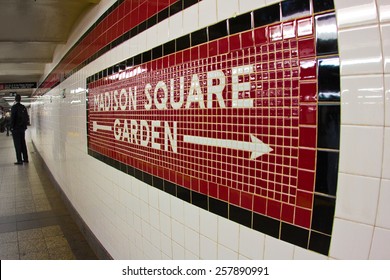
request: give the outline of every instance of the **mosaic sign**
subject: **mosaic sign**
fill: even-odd
[[[338,155],[338,132],[334,133],[336,143],[329,140],[329,127],[339,129],[339,85],[337,47],[324,45],[329,43],[329,37],[321,43],[321,27],[327,26],[329,30],[335,29],[334,13],[321,13],[315,16],[310,9],[296,16],[285,16],[279,3],[214,25],[159,46],[87,78],[88,89],[87,126],[89,154],[151,185],[193,204],[257,230],[308,249],[327,254],[329,248],[334,208],[334,199],[329,203],[336,185],[323,177],[337,173]],[[260,21],[273,10],[278,18],[270,23]],[[336,86],[323,86],[323,79],[336,81]]]

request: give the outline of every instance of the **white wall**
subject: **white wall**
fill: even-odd
[[[81,216],[114,259],[323,259],[328,257],[298,247],[250,229],[189,204],[121,172],[87,155],[86,114],[86,78],[95,73],[144,50],[226,18],[279,1],[225,0],[204,0],[197,4],[124,43],[88,65],[43,96],[32,107],[32,139],[59,184]],[[339,48],[341,64],[341,123],[340,168],[335,218],[329,258],[342,259],[390,259],[390,4],[389,0],[335,0],[336,12],[339,29]],[[67,45],[57,49],[56,61],[47,67],[48,74],[65,53],[102,13],[116,1],[110,0],[101,0],[98,6],[83,19],[72,35]],[[62,98],[63,89],[67,97]]]

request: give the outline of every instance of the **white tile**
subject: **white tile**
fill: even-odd
[[[170,198],[171,202],[171,212],[172,218],[176,220],[181,223],[184,223],[184,204],[183,200],[181,200],[175,197],[171,196]]]
[[[377,9],[375,0],[356,0],[352,1],[338,0],[334,0],[336,10],[337,20],[339,28],[351,27],[351,26],[372,24],[378,22]]]
[[[217,242],[218,238],[218,216],[202,209],[200,211],[200,234],[205,236],[215,242]]]
[[[240,14],[257,9],[262,7],[266,5],[265,2],[267,1],[263,0],[254,1],[252,0],[239,0],[239,8]]]
[[[172,233],[171,218],[165,214],[161,212],[160,213],[160,229],[162,233],[169,237],[171,237]]]
[[[218,244],[218,253],[217,258],[220,260],[234,260],[238,259],[238,254],[237,252],[230,249],[220,244]]]
[[[294,251],[294,245],[291,244],[272,237],[267,235],[266,237],[265,235],[265,250],[264,259],[271,260],[291,260],[293,259]]]
[[[184,223],[187,227],[191,228],[196,231],[199,232],[200,217],[199,208],[192,205],[186,205],[186,207],[184,209]]]
[[[199,16],[198,5],[194,5],[189,8],[184,10],[183,13],[183,34],[188,34],[194,31],[200,29],[198,28]]]
[[[384,94],[383,75],[367,75],[365,76],[347,76],[341,78],[341,100],[342,105],[341,124],[367,125],[383,125],[384,121]]]
[[[267,6],[272,4],[282,2],[279,0],[266,0],[266,4]]]
[[[385,129],[384,136],[384,146],[383,159],[382,174],[382,178],[389,179],[390,179],[390,127],[386,127]]]
[[[237,15],[239,10],[239,7],[238,0],[228,0],[230,1],[222,0],[217,0],[217,17],[218,21],[219,21],[233,17]]]
[[[368,26],[344,30],[339,31],[339,46],[341,73],[343,75],[373,74],[382,73],[383,69],[382,60],[382,54],[381,45],[377,42],[381,41],[379,28],[378,24],[373,26]]]
[[[183,35],[183,13],[181,12],[179,13],[178,13],[169,18],[169,40],[175,39]]]
[[[242,255],[250,259],[263,259],[264,257],[264,248],[265,236],[264,234],[244,226],[240,226],[239,247],[239,251],[240,255]]]
[[[385,126],[390,127],[390,75],[386,75],[384,76],[385,84]]]
[[[184,247],[185,243],[185,229],[184,225],[174,220],[172,220],[172,240]]]
[[[218,247],[216,242],[206,237],[201,235],[200,238],[200,258],[204,260],[213,260],[217,259],[217,249]]]
[[[149,192],[148,197],[149,201],[148,202],[150,206],[155,208],[159,208],[159,192],[161,192],[161,191],[153,187],[149,187],[148,190]]]
[[[377,228],[379,227],[375,228],[372,243],[369,259],[374,260],[372,259],[379,260],[389,260],[390,258],[390,230],[388,229]]]
[[[159,229],[160,227],[160,213],[157,209],[153,207],[149,207],[150,223],[152,226],[153,227]]]
[[[340,150],[340,162],[339,171],[345,173],[374,177],[380,177],[381,173],[383,145],[383,127],[376,127],[341,125]]]
[[[200,239],[199,232],[197,232],[190,228],[186,227],[185,228],[185,249],[188,250],[194,254],[194,255],[199,256],[200,244]]]
[[[358,260],[359,259],[368,259],[373,233],[373,226],[363,224],[335,218],[334,223],[331,243],[329,256],[333,258],[340,259]]]
[[[381,22],[386,22],[390,21],[390,1],[386,0],[376,0],[379,12],[379,18]]]
[[[376,213],[378,201],[380,185],[380,179],[378,178],[366,177],[341,173],[339,175],[337,189],[337,199],[335,217],[373,225],[375,224]]]
[[[210,25],[217,22],[217,1],[213,0],[204,0],[199,3],[199,28],[202,28]]]
[[[383,54],[384,68],[384,72],[386,73],[390,73],[390,28],[390,24],[382,24],[381,27],[381,32],[382,46]]]
[[[169,216],[170,216],[171,212],[171,208],[170,201],[171,203],[170,196],[168,193],[160,191],[158,194],[159,198],[158,196],[159,209],[161,212]]]
[[[377,215],[376,226],[382,227],[388,229],[390,229],[390,214],[389,216],[390,210],[390,180],[382,179],[378,207]]]
[[[327,260],[328,258],[327,256],[299,247],[296,246],[294,249],[294,260]]]
[[[185,258],[185,251],[184,247],[175,242],[172,242],[172,247],[173,251],[172,256],[173,254],[173,259],[178,260],[184,260]]]
[[[158,31],[157,34],[157,45],[159,45],[163,44],[167,42],[169,37],[169,19],[165,19],[164,21],[160,22],[159,23],[157,26]]]
[[[238,253],[239,233],[239,224],[233,222],[224,218],[220,217],[218,217],[218,243]]]

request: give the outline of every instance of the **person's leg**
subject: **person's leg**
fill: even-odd
[[[23,162],[27,163],[29,161],[28,158],[28,154],[27,147],[25,139],[25,131],[22,131],[21,134],[21,150],[23,157]]]
[[[18,130],[14,130],[12,134],[13,136],[14,145],[16,154],[17,162],[14,164],[22,164],[22,151],[21,138],[20,131]]]

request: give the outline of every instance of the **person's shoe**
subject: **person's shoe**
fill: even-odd
[[[18,165],[22,165],[24,163],[22,162],[16,162],[13,164]]]
[[[23,160],[23,163],[29,163],[29,160]]]

